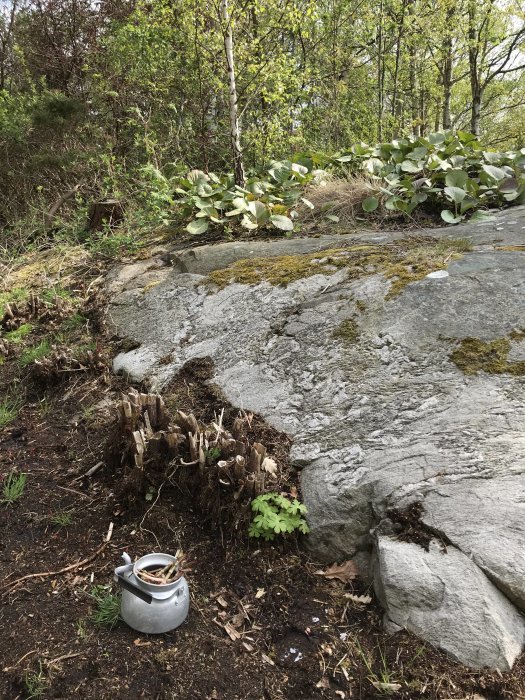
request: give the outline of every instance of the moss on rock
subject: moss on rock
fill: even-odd
[[[229,267],[210,273],[208,280],[221,288],[233,282],[250,285],[266,281],[273,285],[286,286],[292,282],[318,274],[332,275],[340,269],[347,269],[350,280],[373,274],[384,274],[392,283],[387,298],[395,297],[410,283],[424,278],[431,272],[445,268],[448,261],[458,258],[467,248],[465,242],[451,240],[439,241],[429,238],[413,238],[386,244],[359,245],[300,255],[280,256],[265,258],[253,258],[238,260]]]
[[[509,336],[496,339],[492,341],[484,341],[477,338],[468,337],[462,340],[457,348],[450,354],[450,358],[463,373],[469,375],[477,374],[481,371],[491,374],[510,374],[516,376],[525,376],[525,361],[509,362],[508,357],[511,346],[511,340],[519,340],[525,337],[525,331],[513,331]]]
[[[358,325],[354,319],[347,319],[340,324],[333,332],[333,337],[340,339],[345,342],[350,343],[354,343],[358,339],[359,335],[359,329]]]

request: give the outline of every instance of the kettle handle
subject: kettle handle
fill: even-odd
[[[153,596],[147,593],[130,582],[119,574],[116,574],[115,577],[116,582],[123,588],[142,600],[148,604],[152,604]]]

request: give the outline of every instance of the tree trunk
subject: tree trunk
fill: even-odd
[[[416,43],[417,39],[412,29],[409,44],[409,85],[412,120],[412,131],[415,136],[420,136],[419,107],[418,85],[416,67]],[[415,16],[415,0],[412,0],[409,6],[409,16]],[[412,20],[411,27],[414,24]]]
[[[229,95],[230,137],[233,160],[233,164],[235,183],[239,186],[243,187],[245,183],[245,174],[243,162],[243,155],[240,140],[240,129],[238,117],[238,101],[235,76],[235,70],[233,46],[233,35],[228,6],[228,0],[221,0],[221,17],[224,24],[223,30],[224,44],[226,58],[228,71]]]
[[[452,89],[453,66],[452,47],[452,38],[448,35],[443,42],[444,57],[443,68],[443,129],[447,130],[451,128],[451,114],[450,109]]]
[[[469,59],[469,72],[471,91],[471,130],[474,135],[479,136],[480,132],[480,125],[482,94],[480,79],[478,62],[479,52],[479,42],[476,27],[477,11],[476,4],[476,0],[469,0],[468,5],[468,29],[469,47],[468,51]]]
[[[472,97],[471,116],[471,130],[474,135],[479,136],[480,134],[480,120],[481,116],[482,96],[482,92],[478,85],[478,89],[474,93]]]
[[[383,78],[384,74],[383,69],[383,58],[382,54],[383,48],[383,1],[380,0],[379,11],[379,20],[377,40],[377,50],[378,54],[377,59],[377,133],[378,142],[382,140],[382,124],[384,100],[383,89]]]
[[[399,75],[401,61],[404,26],[406,8],[407,0],[403,0],[401,12],[401,17],[399,21],[399,26],[396,47],[395,65],[393,81],[392,111],[392,115],[394,119],[394,129],[393,133],[394,137],[397,137],[400,126],[399,120],[400,106],[398,103],[399,97],[398,98]]]

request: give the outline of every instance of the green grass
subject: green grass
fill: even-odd
[[[8,396],[7,396],[0,400],[0,428],[8,424],[17,418],[19,412],[22,404],[18,401]]]
[[[18,473],[11,471],[6,478],[2,490],[2,498],[0,499],[0,503],[7,505],[11,505],[21,498],[25,489],[27,475],[24,473]]]
[[[80,329],[87,323],[87,319],[82,315],[77,312],[70,317],[68,319],[64,320],[60,327],[60,332],[67,334],[74,332]]]
[[[96,606],[91,616],[91,621],[97,625],[104,626],[111,628],[116,625],[120,618],[120,609],[121,599],[119,595],[113,594],[108,586],[98,585],[92,588],[89,595],[95,600]]]
[[[71,301],[72,299],[72,294],[68,291],[59,286],[58,286],[42,290],[41,297],[44,302],[48,304],[54,304],[57,297],[59,297],[64,300]]]
[[[49,523],[60,528],[66,528],[73,523],[73,519],[70,513],[64,512],[57,512],[49,517]]]
[[[25,288],[15,288],[7,292],[0,292],[0,313],[2,316],[5,311],[5,304],[19,303],[25,301],[29,296],[29,290]]]
[[[35,346],[28,349],[20,356],[19,362],[20,366],[24,368],[28,366],[34,362],[34,361],[42,358],[49,354],[51,350],[51,344],[46,338],[39,343]]]
[[[30,334],[33,328],[32,324],[26,323],[21,325],[18,329],[7,332],[4,336],[5,339],[11,342],[18,343],[22,342],[26,336]]]
[[[39,662],[39,671],[28,671],[24,676],[24,683],[27,693],[25,696],[25,700],[32,700],[43,696],[48,686],[49,682],[43,667],[42,662]]]

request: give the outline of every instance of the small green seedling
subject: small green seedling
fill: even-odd
[[[24,676],[24,683],[27,693],[25,696],[25,700],[34,700],[43,696],[49,684],[49,681],[44,669],[42,662],[40,660],[39,665],[39,671],[28,671]]]
[[[0,503],[8,505],[11,505],[21,498],[24,492],[26,481],[26,474],[24,473],[17,474],[13,471],[6,477],[2,491],[2,498],[0,499]]]
[[[274,492],[270,492],[259,496],[251,502],[251,508],[256,514],[249,527],[249,537],[262,538],[268,541],[274,539],[276,535],[290,533],[298,531],[304,534],[310,532],[306,520],[302,517],[307,511],[306,506],[296,499],[291,500],[287,497]]]
[[[112,628],[116,625],[120,618],[120,609],[121,599],[119,595],[113,594],[108,586],[102,585],[96,585],[90,590],[90,595],[96,603],[96,607],[91,616],[91,619],[95,624]]]
[[[73,520],[72,516],[66,512],[57,512],[49,517],[49,521],[51,524],[60,528],[66,528],[72,524]]]
[[[20,403],[8,396],[0,400],[0,428],[8,424],[17,418],[21,405]]]

